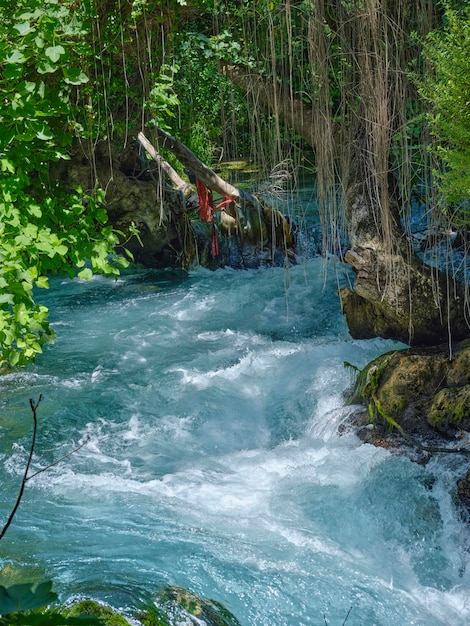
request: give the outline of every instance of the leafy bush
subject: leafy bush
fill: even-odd
[[[470,198],[470,84],[468,79],[470,75],[470,5],[458,10],[451,8],[451,4],[447,2],[442,28],[431,33],[427,40],[424,50],[425,57],[430,65],[430,69],[421,85],[421,95],[432,105],[428,118],[435,141],[434,152],[443,166],[443,171],[438,173],[439,187],[448,202],[462,204],[458,213],[458,221],[468,221],[468,204],[464,203]]]
[[[0,585],[0,626],[106,626],[104,621],[95,616],[91,617],[67,617],[57,610],[43,609],[57,600],[57,596],[52,590],[52,583],[48,581],[35,586],[28,583],[14,585],[7,588]]]
[[[0,364],[24,365],[41,352],[43,344],[55,336],[47,321],[48,309],[34,300],[33,288],[48,288],[48,272],[66,271],[71,276],[89,279],[93,271],[115,276],[126,263],[124,259],[109,256],[118,240],[118,234],[106,225],[107,214],[104,208],[104,194],[99,190],[87,195],[79,187],[71,192],[49,178],[49,164],[69,157],[67,153],[75,135],[72,100],[89,80],[81,65],[91,53],[83,39],[86,23],[78,20],[72,2],[53,0],[20,0],[13,5],[0,7],[0,97],[3,103],[0,118]],[[85,267],[87,259],[92,267]]]

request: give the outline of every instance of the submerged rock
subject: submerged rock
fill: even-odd
[[[76,617],[79,618],[89,618],[93,617],[99,619],[103,626],[129,626],[130,622],[120,614],[112,608],[106,605],[90,599],[85,599],[74,603],[68,608],[63,611],[63,615],[68,618]]]
[[[143,626],[240,626],[238,620],[220,603],[211,599],[202,598],[187,590],[176,586],[166,586],[158,592],[152,605],[129,619],[111,607],[103,603],[89,599],[74,600],[70,606],[64,608],[59,612],[65,617],[72,618],[97,618],[103,626],[127,626],[139,624]]]
[[[162,588],[155,599],[155,608],[149,609],[137,617],[144,626],[241,626],[238,621],[225,607],[215,600],[202,598],[182,588],[174,586],[170,586]]]

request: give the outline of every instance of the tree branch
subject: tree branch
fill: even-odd
[[[41,393],[36,403],[31,399],[29,400],[33,416],[34,425],[33,428],[33,434],[30,451],[24,473],[18,496],[14,506],[0,534],[0,541],[11,524],[20,504],[28,477],[27,477],[33,454],[36,440],[37,428],[37,408],[42,400],[43,398]]]
[[[45,467],[26,477],[25,482],[56,465],[60,462],[67,458],[78,451],[86,445],[90,440],[90,436],[87,436],[84,442],[61,457],[57,459]]]
[[[137,139],[145,150],[157,163],[160,168],[166,173],[175,189],[182,192],[186,197],[192,190],[191,185],[184,181],[169,163],[163,159],[143,133],[139,131]]]
[[[27,481],[57,464],[82,448],[90,441],[89,435],[84,442],[68,453],[43,468],[28,476],[28,474],[34,451],[37,433],[37,409],[40,403],[43,399],[43,395],[41,393],[36,403],[33,399],[28,400],[33,414],[33,433],[30,450],[23,477],[18,495],[14,506],[10,513],[6,523],[0,533],[0,540],[2,539],[11,524],[19,506],[24,492],[25,486]]]
[[[232,198],[235,201],[248,203],[254,206],[258,206],[258,200],[254,195],[235,187],[223,179],[196,157],[193,152],[182,143],[161,129],[157,127],[156,132],[163,146],[171,151],[181,163],[209,188],[223,196]]]

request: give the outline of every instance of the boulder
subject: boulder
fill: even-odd
[[[221,604],[215,600],[203,598],[183,588],[175,586],[166,586],[159,590],[151,604],[129,620],[110,606],[91,599],[82,599],[75,601],[68,607],[61,610],[61,614],[68,618],[94,618],[100,621],[101,626],[127,626],[138,623],[144,626],[240,626],[238,620]]]
[[[239,622],[228,610],[215,600],[202,598],[183,588],[175,586],[166,586],[159,591],[155,599],[155,608],[148,610],[137,616],[140,622],[145,626],[240,626]]]
[[[106,605],[90,599],[85,599],[74,603],[62,612],[63,615],[68,618],[97,618],[103,626],[130,626],[130,622],[115,610]],[[84,625],[88,622],[84,621]]]
[[[453,346],[451,355],[447,346],[428,348],[412,348],[386,353],[368,364],[358,376],[355,390],[351,398],[353,402],[361,402],[369,408],[370,416],[383,426],[394,427],[410,435],[429,435],[433,433],[450,437],[454,437],[463,430],[470,430],[470,341],[467,340]]]
[[[350,400],[351,404],[362,403],[368,407],[368,412],[357,413],[354,421],[359,436],[366,442],[392,450],[404,452],[414,461],[425,463],[433,452],[457,452],[467,459],[470,454],[466,432],[470,430],[470,341],[466,340],[452,347],[452,352],[445,346],[430,348],[413,348],[390,352],[382,355],[370,363],[359,373]],[[455,499],[466,520],[470,520],[470,473],[467,462],[463,469],[464,477],[456,484]],[[452,446],[448,440],[461,439],[459,447]],[[444,448],[441,442],[446,439]]]

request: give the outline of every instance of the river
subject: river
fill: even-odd
[[[463,626],[470,623],[469,529],[461,522],[451,496],[463,459],[439,457],[424,466],[361,442],[352,432],[337,429],[349,416],[342,399],[352,377],[344,361],[360,366],[397,344],[385,340],[352,341],[340,312],[336,288],[348,279],[342,265],[316,257],[294,267],[242,271],[197,269],[189,272],[132,270],[114,282],[98,277],[89,282],[54,277],[45,297],[58,338],[29,369],[4,376],[0,382],[0,460],[2,471],[0,518],[5,520],[16,497],[29,448],[32,424],[29,398],[45,397],[38,408],[39,430],[32,472],[43,468],[90,437],[82,449],[28,482],[19,512],[0,545],[0,569],[14,581],[52,579],[61,599],[84,593],[126,611],[147,599],[163,584],[179,585],[221,602],[246,626],[342,625],[353,626]]]

